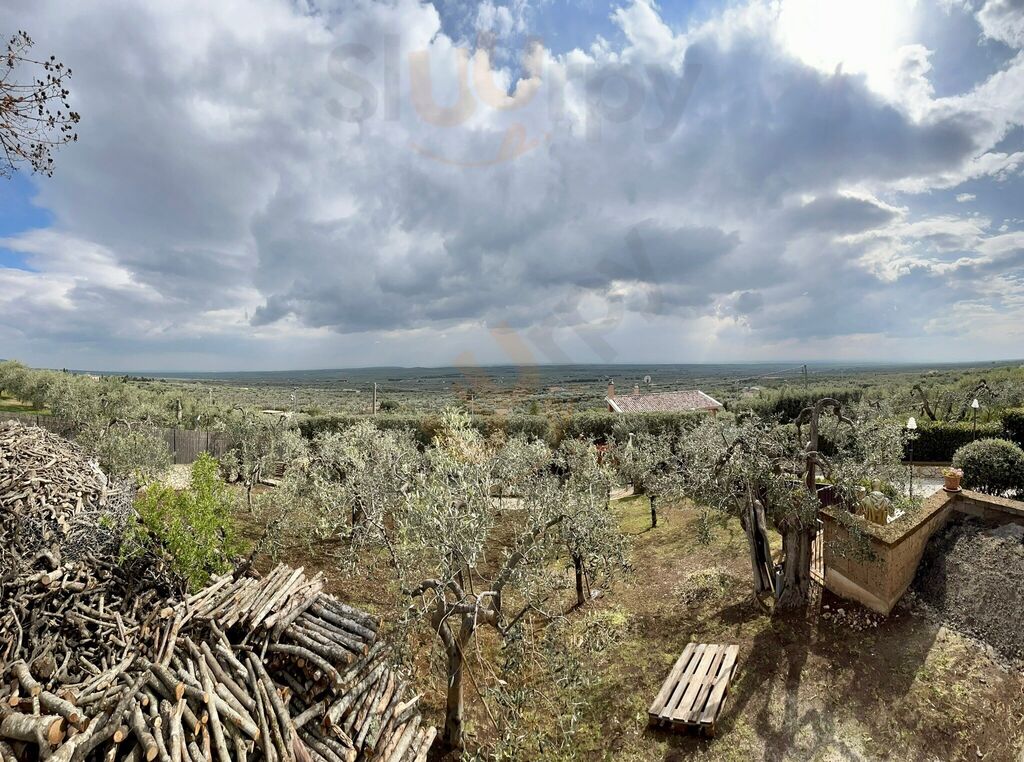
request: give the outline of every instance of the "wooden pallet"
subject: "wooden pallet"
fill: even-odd
[[[716,722],[727,697],[730,683],[736,669],[739,646],[735,645],[702,644],[690,643],[685,648],[649,709],[650,725],[671,727],[672,729],[697,728],[714,735]]]

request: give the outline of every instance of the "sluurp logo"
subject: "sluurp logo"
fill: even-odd
[[[496,72],[492,64],[496,51],[494,37],[481,35],[476,48],[450,47],[403,51],[399,36],[388,35],[375,47],[354,41],[334,47],[328,59],[328,73],[346,91],[327,98],[327,111],[340,120],[362,124],[378,117],[393,123],[412,118],[409,129],[425,138],[409,137],[408,145],[419,154],[446,164],[468,167],[486,167],[514,160],[551,141],[555,130],[579,122],[586,141],[600,142],[604,124],[620,125],[642,117],[640,137],[646,143],[665,142],[676,130],[700,74],[700,65],[688,61],[677,69],[660,65],[630,65],[553,59],[538,37],[527,38],[521,57],[521,73],[511,93],[502,83],[513,77],[507,70]],[[454,157],[426,144],[429,139],[461,127],[471,136],[459,146],[480,152],[480,156]],[[567,102],[572,104],[572,120],[567,115]],[[403,101],[413,108],[403,110]]]

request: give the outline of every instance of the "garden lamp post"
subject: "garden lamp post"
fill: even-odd
[[[974,398],[971,404],[972,412],[973,416],[972,439],[976,439],[977,415],[980,405],[978,398]]]
[[[907,422],[906,427],[909,433],[908,437],[910,446],[909,453],[909,466],[910,472],[909,495],[910,499],[913,500],[913,480],[914,476],[913,467],[913,442],[916,437],[917,423],[915,418],[912,415]]]

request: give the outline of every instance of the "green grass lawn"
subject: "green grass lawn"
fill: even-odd
[[[18,400],[3,392],[0,392],[0,413],[21,413],[43,415],[50,415],[50,411],[46,409],[36,408],[29,403]]]

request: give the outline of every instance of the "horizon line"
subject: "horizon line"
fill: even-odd
[[[780,359],[776,360],[678,362],[588,362],[566,363],[480,363],[469,366],[445,365],[378,365],[301,368],[259,369],[252,370],[232,369],[224,370],[168,369],[156,370],[77,368],[44,368],[50,370],[66,370],[72,373],[162,377],[197,374],[206,375],[232,375],[278,373],[316,373],[345,371],[394,370],[432,370],[451,369],[465,371],[471,369],[520,368],[613,367],[643,366],[650,367],[681,367],[793,365],[799,367],[805,365],[810,369],[817,366],[866,366],[917,367],[933,365],[952,366],[1004,365],[1024,362],[1024,358],[999,358],[995,359],[955,360],[890,360],[886,359],[866,360],[845,360],[839,359],[809,360]]]

